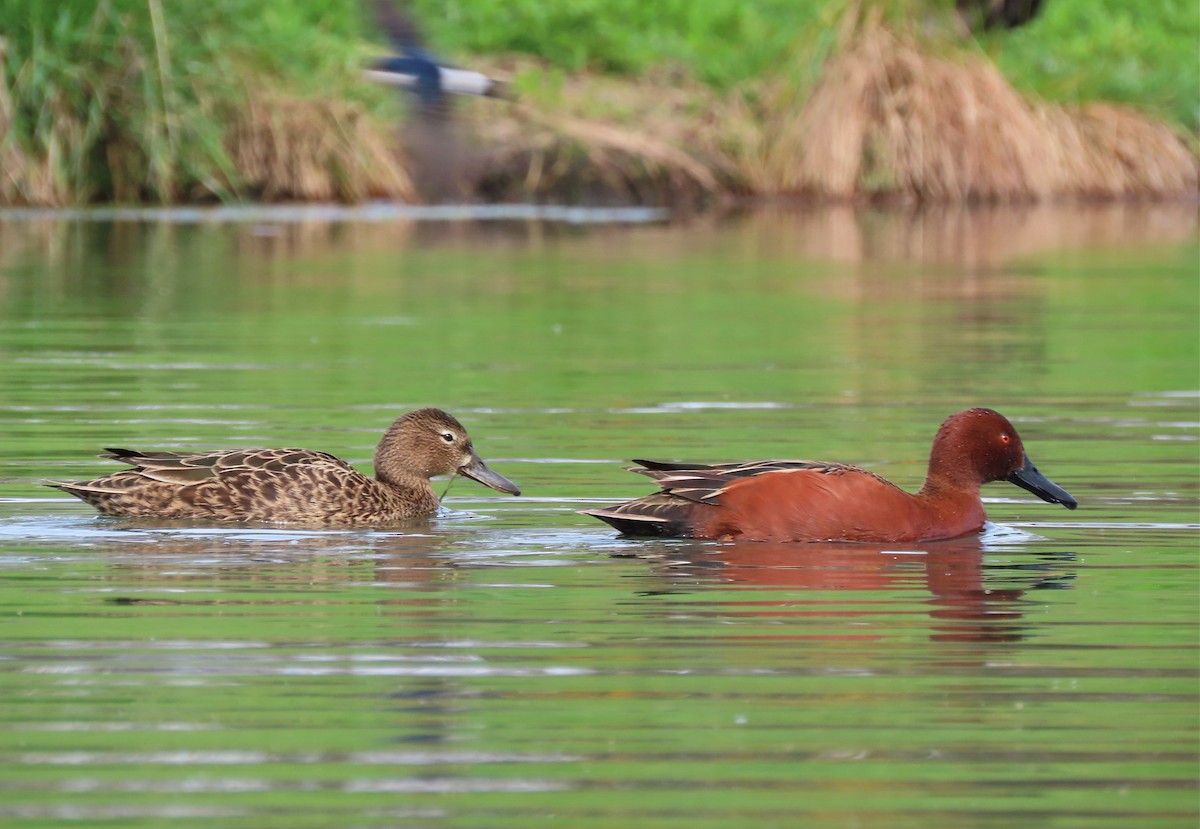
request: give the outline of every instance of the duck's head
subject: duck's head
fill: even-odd
[[[978,486],[988,482],[1006,480],[1031,492],[1047,502],[1061,504],[1071,511],[1077,507],[1077,501],[1065,490],[1041,474],[1025,452],[1021,438],[1007,418],[992,409],[974,408],[955,413],[943,423],[934,440],[930,458],[929,475],[931,479],[963,486]]]
[[[382,480],[397,479],[402,472],[418,475],[426,479],[439,475],[460,474],[501,492],[520,495],[520,488],[508,479],[491,470],[475,452],[469,435],[461,423],[447,412],[434,408],[424,408],[407,413],[396,420],[383,436],[375,453],[376,475]]]

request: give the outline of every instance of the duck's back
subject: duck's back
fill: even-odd
[[[298,449],[241,450],[201,453],[141,452],[113,449],[105,456],[134,466],[86,483],[59,482],[55,485],[88,502],[106,515],[272,522],[313,525],[382,523],[433,512],[437,507],[437,498],[427,485],[406,490],[383,485],[357,471],[347,463],[327,453]]]
[[[870,472],[850,465],[816,461],[766,461],[742,464],[698,465],[639,461],[636,471],[654,478],[663,491],[607,510],[588,511],[628,534],[674,536],[713,539],[731,538],[770,541],[910,541],[937,535],[948,537],[970,531],[956,526],[941,534],[935,526],[939,518],[926,502]],[[957,523],[970,524],[977,520],[973,514]],[[982,525],[982,508],[977,522]]]
[[[766,541],[864,541],[893,542],[912,541],[928,538],[937,519],[922,500],[869,471],[845,464],[821,463],[798,469],[774,471],[732,482],[722,490],[719,501],[724,513],[712,517],[706,538],[727,536]]]

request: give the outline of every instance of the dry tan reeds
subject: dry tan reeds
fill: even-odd
[[[806,192],[839,199],[886,193],[926,201],[993,200],[1034,200],[1058,197],[1170,196],[1196,192],[1197,159],[1169,128],[1129,109],[1104,104],[1073,108],[1030,102],[1008,84],[995,67],[977,58],[946,59],[922,52],[912,42],[877,25],[867,25],[826,68],[821,81],[797,119],[777,130],[764,183],[775,182],[776,193]]]
[[[358,201],[376,196],[412,201],[417,197],[413,183],[397,153],[395,135],[375,122],[360,104],[325,98],[299,98],[280,93],[256,92],[238,113],[227,144],[242,189],[263,200]]]
[[[61,205],[67,203],[68,195],[54,175],[52,164],[39,161],[28,154],[20,144],[14,131],[15,109],[6,69],[5,40],[0,36],[0,204],[15,205]]]
[[[716,126],[710,116],[719,100],[713,91],[688,79],[651,77],[630,81],[583,74],[565,78],[555,94],[526,96],[513,105],[484,100],[473,105],[467,114],[480,149],[476,188],[490,198],[570,198],[601,202],[676,203],[704,198],[726,190],[731,170],[714,150]],[[516,64],[528,70],[531,62]],[[504,67],[511,73],[515,64]]]
[[[492,144],[480,187],[527,197],[569,192],[605,201],[612,199],[662,203],[716,192],[721,188],[717,175],[709,166],[678,145],[645,133],[606,123],[523,108],[514,120],[521,126],[519,137]]]
[[[993,65],[977,55],[942,56],[870,18],[847,13],[838,48],[811,93],[785,81],[766,79],[746,89],[722,95],[686,77],[655,77],[619,82],[587,75],[567,77],[552,100],[528,99],[505,113],[491,101],[477,111],[475,129],[484,161],[476,189],[488,197],[619,199],[661,203],[730,194],[753,196],[806,196],[841,200],[880,197],[923,202],[1038,201],[1062,198],[1173,197],[1197,192],[1197,161],[1193,152],[1169,127],[1128,108],[1101,104],[1067,107],[1033,101],[1015,90]]]

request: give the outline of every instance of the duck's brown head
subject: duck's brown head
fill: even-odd
[[[1041,474],[1028,458],[1019,435],[1007,418],[992,409],[974,408],[953,414],[940,427],[932,446],[927,484],[968,488],[977,488],[984,483],[1006,480],[1028,490],[1047,502],[1061,504],[1069,509],[1075,509],[1078,503],[1070,494]]]
[[[407,413],[396,420],[383,436],[377,448],[374,459],[376,475],[380,480],[394,482],[416,475],[426,479],[439,475],[460,474],[501,492],[519,495],[521,491],[513,482],[491,470],[475,452],[469,435],[461,423],[447,412],[434,408],[424,408]]]

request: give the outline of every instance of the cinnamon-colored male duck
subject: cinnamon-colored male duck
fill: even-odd
[[[428,479],[439,474],[460,474],[502,492],[520,495],[518,486],[490,469],[475,452],[467,431],[452,415],[435,408],[422,408],[399,417],[384,434],[374,454],[375,479],[369,478],[332,454],[302,449],[251,449],[190,453],[146,452],[109,448],[103,457],[133,466],[88,482],[47,482],[95,506],[101,513],[118,516],[235,521],[255,521],[322,526],[385,525],[436,512],[440,502]]]
[[[986,517],[980,498],[981,484],[1005,479],[1052,503],[1075,509],[1077,500],[1038,471],[1026,454],[1019,435],[1007,419],[991,409],[975,408],[956,413],[943,423],[933,442],[926,479],[920,491],[912,495],[873,473],[850,465],[816,461],[767,461],[708,465],[637,460],[633,471],[654,478],[662,491],[608,509],[584,510],[630,536],[790,541],[918,542],[952,538],[982,530]]]

